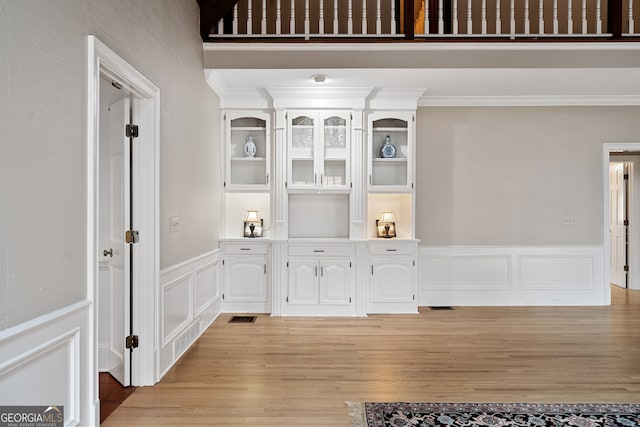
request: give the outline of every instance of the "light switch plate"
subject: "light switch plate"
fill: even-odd
[[[177,216],[174,216],[170,217],[170,232],[177,232],[179,227],[180,222],[180,218]]]

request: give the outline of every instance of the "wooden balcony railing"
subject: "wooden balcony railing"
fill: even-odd
[[[230,12],[213,25],[204,41],[231,39],[239,40],[274,39],[301,39],[305,40],[336,39],[365,40],[376,39],[407,40],[422,39],[517,38],[544,39],[548,38],[599,39],[611,40],[640,37],[640,0],[239,0]]]

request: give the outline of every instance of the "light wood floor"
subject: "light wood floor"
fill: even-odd
[[[324,427],[349,425],[345,401],[505,402],[640,402],[640,293],[615,288],[610,307],[525,307],[459,308],[443,311],[424,308],[419,315],[379,315],[363,318],[277,318],[261,315],[254,324],[229,324],[230,315],[221,315],[157,386],[139,388],[105,422],[104,426],[305,426]]]

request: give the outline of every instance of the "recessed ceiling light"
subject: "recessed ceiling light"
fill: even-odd
[[[311,76],[311,78],[312,80],[317,83],[322,83],[326,81],[327,77],[327,75],[323,74],[315,74]]]

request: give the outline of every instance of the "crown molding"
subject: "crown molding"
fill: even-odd
[[[298,87],[268,87],[264,89],[271,96],[273,108],[279,109],[284,108],[344,108],[365,109],[367,97],[371,94],[373,88],[369,87],[320,87],[316,88]]]
[[[454,96],[449,97],[445,96],[440,97],[436,96],[422,96],[418,101],[418,107],[424,107],[491,106],[640,106],[640,96],[636,95],[587,96],[579,96],[575,95],[563,96],[553,96],[541,95],[539,96]]]

